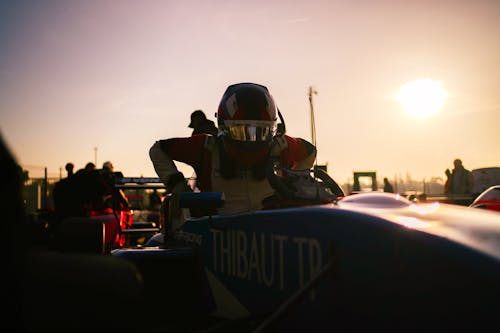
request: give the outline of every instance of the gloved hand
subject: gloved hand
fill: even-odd
[[[192,189],[188,186],[187,182],[178,182],[171,190],[170,192],[173,193],[190,192],[192,192]]]
[[[188,185],[186,180],[182,172],[179,172],[170,176],[169,177],[167,183],[167,193],[171,193],[192,192],[192,190]]]

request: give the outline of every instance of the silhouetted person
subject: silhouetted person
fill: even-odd
[[[85,167],[78,170],[69,177],[62,179],[55,184],[52,194],[54,205],[56,222],[68,217],[86,217],[90,216],[91,211],[97,209],[101,209],[104,195],[106,191],[106,184],[96,168],[94,163],[88,162]]]
[[[88,162],[85,166],[85,170],[94,170],[96,169],[96,165],[92,162]]]
[[[445,173],[447,177],[444,190],[445,194],[472,194],[473,184],[473,178],[472,173],[469,169],[464,168],[461,160],[457,158],[454,161],[454,167],[452,171],[446,169]]]
[[[106,192],[107,186],[103,178],[100,174],[98,170],[81,168],[70,177],[62,179],[55,184],[52,194],[54,203],[54,207],[56,215],[56,219],[59,220],[69,217],[85,217],[90,216],[90,212],[95,209],[99,209],[102,205],[103,199],[102,199]]]
[[[393,193],[394,193],[394,189],[392,185],[389,181],[387,177],[386,177],[383,179],[384,183],[384,189],[383,187],[384,192]]]
[[[191,115],[191,121],[188,127],[193,129],[192,135],[201,134],[210,134],[216,136],[218,132],[217,128],[212,120],[207,119],[205,113],[201,110],[195,110]]]
[[[69,177],[73,176],[74,172],[74,164],[71,162],[69,162],[65,165],[65,169],[67,173],[67,177],[69,178]]]
[[[109,161],[105,161],[103,165],[101,172],[107,186],[104,202],[105,202],[105,207],[110,207],[119,210],[126,209],[129,207],[129,203],[122,189],[116,188],[115,184],[118,178],[123,178],[123,174],[120,172],[115,172],[113,164]]]

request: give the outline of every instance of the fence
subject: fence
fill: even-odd
[[[61,179],[52,177],[50,178],[46,178],[30,178],[25,181],[22,193],[25,206],[26,213],[30,214],[37,212],[41,210],[45,211],[50,210],[54,208],[52,197],[52,192],[56,182]]]

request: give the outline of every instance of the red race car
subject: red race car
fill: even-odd
[[[500,185],[495,185],[488,188],[481,193],[473,202],[470,207],[476,208],[480,208],[497,211],[500,211]]]
[[[129,199],[124,191],[135,187],[148,188],[144,185],[128,184],[132,182],[148,182],[148,179],[123,178],[122,173],[116,173],[111,185],[104,177],[101,170],[80,170],[69,178],[63,179],[56,184],[53,193],[55,211],[51,223],[53,232],[58,234],[59,248],[85,251],[88,248],[93,248],[107,252],[114,248],[133,245],[138,242],[141,237],[149,236],[159,231],[158,225],[151,222],[142,222],[138,215],[136,216],[138,220],[134,219],[134,210],[143,209],[134,199],[131,194]],[[161,188],[158,183],[155,188]],[[88,227],[90,223],[94,228]]]

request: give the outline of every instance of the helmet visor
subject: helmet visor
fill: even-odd
[[[270,121],[226,121],[226,125],[228,134],[231,139],[236,141],[253,142],[263,142],[270,141],[274,135],[276,130],[274,122]]]

